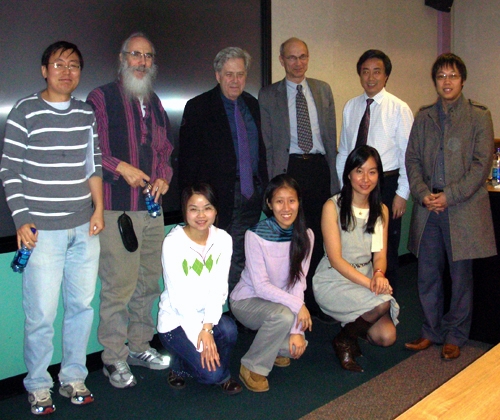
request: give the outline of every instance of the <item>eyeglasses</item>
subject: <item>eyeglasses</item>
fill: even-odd
[[[305,54],[302,55],[298,57],[293,55],[284,57],[287,61],[291,61],[294,62],[300,60],[298,61],[304,62],[308,60],[309,56]]]
[[[139,60],[143,57],[146,61],[151,60],[154,58],[154,54],[152,53],[142,53],[138,51],[132,51],[130,52],[125,51],[121,52],[124,54],[128,54],[132,57],[137,60]]]
[[[211,206],[209,206],[202,208],[194,207],[190,207],[188,208],[188,212],[193,215],[199,215],[202,213],[204,214],[213,212],[215,211],[215,207]]]
[[[48,63],[48,64],[53,66],[56,71],[62,71],[65,69],[70,70],[68,71],[73,72],[75,73],[80,71],[81,70],[81,66],[76,64],[71,64],[67,65],[59,62],[56,62],[52,63]]]
[[[452,81],[457,80],[461,78],[461,75],[456,73],[447,74],[441,73],[435,76],[438,81],[443,81],[447,79]]]

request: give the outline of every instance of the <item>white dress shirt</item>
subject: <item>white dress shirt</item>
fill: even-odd
[[[370,121],[367,144],[377,149],[381,157],[384,172],[399,169],[398,187],[395,194],[407,200],[410,192],[405,165],[405,155],[413,120],[413,113],[407,104],[384,89],[373,97],[374,101],[370,107]],[[366,108],[367,94],[363,94],[348,101],[344,107],[343,116],[343,121],[336,164],[340,183],[342,187],[342,177],[345,164],[348,154],[353,150],[356,143],[359,125]]]
[[[314,100],[306,79],[304,79],[300,84],[307,103],[313,140],[313,147],[309,153],[314,154],[319,153],[325,155],[325,150],[322,143],[317,111]],[[296,102],[297,88],[298,84],[294,83],[287,79],[286,81],[288,106],[290,123],[290,133],[291,137],[290,154],[304,154],[304,152],[298,145],[297,125],[296,106]]]

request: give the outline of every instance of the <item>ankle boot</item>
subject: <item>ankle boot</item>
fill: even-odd
[[[355,372],[363,372],[363,370],[359,364],[355,361],[354,357],[361,350],[356,350],[357,339],[349,335],[348,332],[348,324],[344,327],[343,327],[339,333],[334,339],[332,343],[333,347],[342,367],[347,370]]]
[[[367,321],[360,316],[353,322],[346,325],[346,328],[349,324],[349,334],[351,334],[355,337],[358,337],[364,339],[362,340],[366,340],[368,339],[367,334],[368,331],[373,325],[374,324]]]

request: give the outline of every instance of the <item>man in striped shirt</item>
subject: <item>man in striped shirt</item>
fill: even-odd
[[[10,113],[7,121],[0,171],[7,199],[17,231],[18,248],[24,245],[34,251],[23,274],[23,305],[26,317],[25,326],[24,355],[28,373],[24,380],[32,413],[36,415],[49,414],[55,410],[50,394],[53,382],[47,370],[53,355],[54,320],[56,316],[61,286],[63,290],[64,307],[62,359],[59,375],[59,393],[78,405],[92,403],[93,396],[83,383],[88,373],[86,366],[86,350],[93,320],[93,309],[91,305],[96,285],[100,246],[98,234],[104,229],[101,157],[93,111],[89,105],[70,96],[79,83],[84,62],[81,53],[75,45],[61,40],[49,46],[43,54],[41,72],[47,83],[46,89],[18,101]]]
[[[165,235],[163,217],[149,217],[143,193],[146,183],[150,182],[155,201],[161,203],[161,196],[167,192],[172,175],[170,156],[173,148],[167,136],[170,132],[169,120],[160,100],[153,90],[153,82],[156,74],[155,47],[143,33],[134,33],[124,42],[119,55],[120,63],[118,80],[97,88],[88,95],[87,102],[94,108],[103,157],[103,164],[105,220],[108,228],[101,237],[101,252],[99,268],[99,276],[101,280],[99,339],[104,348],[102,358],[104,364],[103,372],[115,388],[127,388],[137,385],[136,377],[132,374],[129,364],[157,370],[168,368],[169,358],[163,356],[150,346],[155,330],[151,307],[160,294],[159,281],[161,274],[161,246]],[[133,253],[125,249],[116,220],[125,212],[131,218],[139,247]]]

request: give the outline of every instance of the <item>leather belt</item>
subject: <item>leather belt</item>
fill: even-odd
[[[288,156],[295,158],[295,159],[308,160],[316,160],[324,157],[324,155],[320,153],[315,153],[317,154],[291,154]]]
[[[355,268],[360,268],[365,266],[371,263],[371,260],[363,263],[350,263],[351,266]]]
[[[384,177],[397,176],[399,176],[399,169],[395,169],[395,170],[386,171],[383,173]]]
[[[432,191],[433,194],[436,194],[444,192],[444,190],[443,189],[433,188]]]

